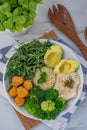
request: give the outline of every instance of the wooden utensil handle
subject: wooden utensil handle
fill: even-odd
[[[87,48],[84,44],[77,35],[76,37],[71,38],[76,44],[82,53],[85,59],[87,60]]]

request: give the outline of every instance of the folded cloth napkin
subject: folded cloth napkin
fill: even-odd
[[[80,60],[84,75],[84,80],[83,89],[80,97],[76,103],[71,110],[67,112],[67,113],[63,115],[59,118],[57,118],[54,120],[47,121],[43,121],[43,123],[44,123],[50,127],[54,129],[52,130],[64,130],[67,124],[71,118],[74,112],[77,108],[79,105],[83,100],[87,94],[87,79],[86,81],[87,77],[87,61],[80,55],[75,52],[75,54],[78,58]],[[5,66],[7,59],[7,55],[12,47],[12,45],[8,46],[5,47],[0,49],[0,67],[1,65],[0,74],[0,88],[2,87],[3,75],[3,67]],[[68,45],[66,46],[70,46],[62,40],[60,39],[54,39],[62,43],[63,44]],[[4,95],[3,91],[0,91],[0,94],[4,96]],[[70,49],[74,50],[73,48]]]

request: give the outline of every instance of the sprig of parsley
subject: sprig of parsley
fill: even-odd
[[[42,72],[40,75],[40,77],[37,82],[42,84],[42,83],[46,82],[47,77],[47,73],[46,72]]]

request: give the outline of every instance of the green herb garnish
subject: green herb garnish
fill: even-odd
[[[70,75],[65,82],[64,80],[65,87],[66,86],[70,88],[73,88],[74,82],[74,81]]]
[[[37,82],[39,83],[43,83],[46,82],[47,77],[47,73],[45,72],[41,72],[40,77]]]

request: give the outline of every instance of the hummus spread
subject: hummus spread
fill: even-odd
[[[40,84],[39,82],[38,84],[38,78],[39,80],[40,76],[41,73],[39,69],[36,70],[35,77],[34,76],[33,80],[35,84],[35,85],[39,85],[43,90],[45,90],[49,88],[54,87],[54,86],[56,79],[56,75],[53,70],[53,69],[45,66],[43,67],[42,67],[41,71],[44,72],[46,72],[47,76],[46,82]]]
[[[67,100],[71,99],[76,97],[78,93],[78,87],[80,83],[80,78],[78,74],[74,72],[73,73],[67,74],[58,74],[57,77],[56,82],[54,88],[58,90],[59,92],[60,97],[62,97]]]

